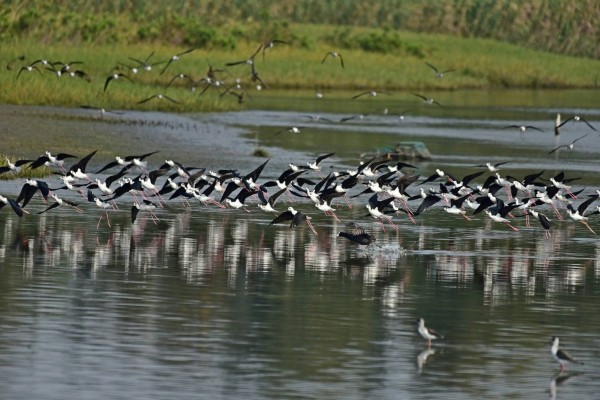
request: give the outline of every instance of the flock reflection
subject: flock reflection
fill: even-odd
[[[181,211],[162,218],[157,226],[148,218],[133,226],[125,220],[116,220],[111,231],[105,233],[87,229],[91,222],[86,216],[64,218],[59,214],[21,221],[9,215],[0,216],[1,241],[0,248],[0,263],[22,267],[29,274],[37,267],[52,268],[63,266],[89,270],[91,275],[103,269],[116,269],[143,271],[159,270],[164,268],[177,269],[187,283],[199,283],[217,271],[226,271],[234,279],[237,274],[282,272],[291,280],[300,270],[325,275],[340,270],[346,276],[359,280],[367,287],[384,282],[383,302],[393,308],[405,290],[407,276],[396,279],[396,272],[408,266],[422,265],[427,280],[443,286],[460,288],[481,287],[483,294],[483,302],[491,306],[501,304],[513,295],[532,297],[541,292],[551,297],[559,293],[577,293],[589,280],[596,281],[600,275],[600,242],[576,239],[574,226],[566,224],[549,239],[533,232],[526,240],[516,239],[509,234],[484,227],[475,230],[444,228],[444,220],[435,230],[428,226],[407,226],[399,232],[378,232],[377,246],[368,252],[336,236],[341,227],[332,220],[328,234],[308,235],[306,229],[293,230],[277,227],[266,227],[263,221],[257,221],[250,215],[245,218],[226,213],[214,215]],[[391,243],[409,250],[392,252],[380,246]]]

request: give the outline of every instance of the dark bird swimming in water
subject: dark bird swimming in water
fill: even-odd
[[[361,226],[353,222],[351,222],[346,225],[347,229],[351,229],[351,232],[339,232],[338,235],[347,239],[359,245],[363,245],[367,246],[376,241],[376,239],[365,231]]]

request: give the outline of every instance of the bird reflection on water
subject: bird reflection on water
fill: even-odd
[[[149,215],[141,215],[136,224],[130,225],[127,216],[117,216],[111,232],[88,230],[88,216],[71,216],[62,219],[60,212],[25,221],[16,221],[14,216],[6,214],[0,217],[0,231],[5,239],[0,246],[0,261],[26,268],[68,266],[75,268],[88,268],[93,272],[103,268],[146,271],[151,269],[178,268],[187,282],[199,282],[214,271],[224,269],[233,274],[238,270],[267,272],[280,269],[293,276],[296,267],[323,273],[339,268],[359,267],[365,284],[370,284],[415,261],[427,266],[428,279],[466,287],[474,281],[480,282],[483,289],[483,302],[491,305],[501,304],[517,289],[532,297],[541,286],[549,294],[586,284],[586,265],[571,262],[548,275],[553,266],[567,263],[561,255],[563,244],[576,233],[572,225],[556,231],[550,242],[539,234],[529,247],[511,239],[510,235],[489,237],[486,226],[470,232],[468,237],[462,231],[448,230],[447,235],[452,240],[440,240],[436,231],[423,227],[406,226],[401,232],[376,232],[378,246],[372,246],[375,252],[357,249],[355,244],[335,234],[344,227],[330,220],[331,230],[315,237],[307,227],[300,229],[271,229],[251,215],[241,218],[232,211],[217,215],[181,211],[162,215],[156,226]],[[595,272],[600,270],[595,261]]]

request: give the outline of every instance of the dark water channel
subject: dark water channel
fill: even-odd
[[[296,399],[333,398],[474,398],[596,398],[600,371],[600,240],[576,221],[558,221],[549,208],[542,209],[553,220],[550,239],[535,220],[529,228],[522,219],[514,218],[518,233],[479,214],[470,222],[434,206],[412,223],[404,216],[393,217],[400,230],[382,226],[365,216],[367,195],[354,199],[352,208],[336,202],[339,223],[314,208],[309,202],[280,198],[279,211],[291,205],[312,216],[318,236],[305,227],[268,226],[273,217],[250,204],[250,212],[194,204],[188,209],[175,200],[157,211],[157,224],[144,212],[133,225],[130,220],[131,199],[119,201],[120,210],[110,210],[110,229],[103,220],[97,228],[100,210],[73,195],[84,211],[81,215],[66,206],[38,216],[34,213],[47,207],[36,197],[28,207],[31,214],[18,219],[6,206],[0,212],[0,397],[9,399],[202,398]],[[119,152],[145,152],[158,145],[162,154],[148,161],[155,168],[167,157],[215,169],[235,167],[248,172],[264,160],[250,155],[257,145],[272,153],[262,179],[276,177],[290,162],[301,164],[331,150],[337,154],[323,165],[323,172],[356,168],[361,154],[400,140],[422,140],[432,152],[432,160],[415,164],[424,178],[439,167],[459,176],[476,171],[475,164],[508,161],[500,173],[519,176],[543,170],[548,178],[561,171],[574,178],[573,190],[586,188],[575,206],[600,185],[600,138],[594,133],[581,142],[581,147],[548,155],[549,149],[591,132],[582,124],[567,126],[557,139],[551,129],[556,112],[582,115],[599,128],[598,92],[527,94],[537,101],[491,101],[500,95],[455,94],[455,105],[438,112],[422,107],[401,121],[390,112],[386,115],[371,110],[408,106],[397,99],[361,103],[367,117],[350,123],[314,121],[305,116],[317,114],[334,121],[358,111],[354,103],[318,103],[312,98],[265,97],[255,102],[256,110],[210,115],[127,114],[110,119],[85,116],[80,110],[4,107],[3,136],[12,144],[21,128],[47,124],[47,139],[83,128],[95,145],[107,144],[91,164],[94,171]],[[337,235],[347,221],[359,221],[376,237],[378,246],[366,252]],[[569,365],[563,373],[550,353],[549,338],[554,335],[583,365]],[[447,337],[430,348],[415,330],[419,316]],[[513,123],[539,125],[547,132],[521,136],[502,127]],[[19,193],[23,180],[0,182],[0,194],[11,197]],[[47,143],[25,144],[22,153],[35,157]],[[303,126],[301,135],[272,134],[291,125]],[[70,139],[79,155],[89,150],[83,140]],[[589,219],[590,228],[600,231],[597,214]],[[574,105],[570,108],[560,102],[567,97]],[[58,178],[47,178],[55,186]]]

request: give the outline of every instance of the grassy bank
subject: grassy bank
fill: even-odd
[[[401,91],[451,90],[465,88],[513,87],[534,88],[591,88],[600,85],[600,61],[542,52],[488,39],[466,39],[448,35],[434,35],[361,28],[340,28],[318,25],[288,25],[280,39],[289,40],[289,45],[280,45],[269,50],[264,61],[261,53],[256,56],[256,69],[269,89],[295,89],[328,90],[335,96],[335,89],[356,90]],[[209,64],[224,71],[216,74],[226,87],[239,77],[252,102],[252,97],[261,95],[250,81],[250,67],[246,65],[224,67],[225,63],[246,59],[255,51],[260,41],[240,41],[235,49],[215,48],[198,48],[171,64],[164,74],[159,74],[165,63],[154,67],[151,71],[134,74],[123,66],[136,64],[129,57],[143,60],[154,51],[151,62],[165,61],[187,48],[156,44],[97,44],[85,42],[54,44],[43,44],[27,40],[7,42],[3,47],[2,62],[8,66],[0,71],[0,103],[53,105],[77,107],[83,105],[109,109],[130,109],[176,111],[199,111],[237,109],[243,107],[233,95],[219,96],[219,89],[211,87],[201,96],[205,84],[197,83],[193,86],[188,79],[176,80],[169,88],[165,87],[177,73],[184,73],[197,82],[206,76]],[[17,80],[20,69],[37,59],[83,62],[70,68],[86,72],[86,78],[58,76],[38,63],[33,71],[23,70]],[[338,50],[344,56],[345,68],[341,68],[339,61],[330,57],[322,64],[323,56],[330,50]],[[455,71],[437,79],[425,62]],[[106,78],[117,71],[127,74],[133,82],[123,79],[112,80],[104,92]],[[156,99],[140,104],[141,100],[160,93],[170,97],[179,103]]]
[[[158,43],[191,47],[234,49],[243,38],[266,38],[278,36],[285,32],[287,23],[333,24],[339,26],[372,27],[406,31],[449,34],[461,37],[491,38],[539,50],[600,59],[599,35],[600,3],[596,0],[316,0],[298,0],[293,2],[278,0],[102,0],[80,0],[75,10],[72,0],[5,0],[0,15],[0,38],[4,42],[17,38],[28,39],[44,43]]]

